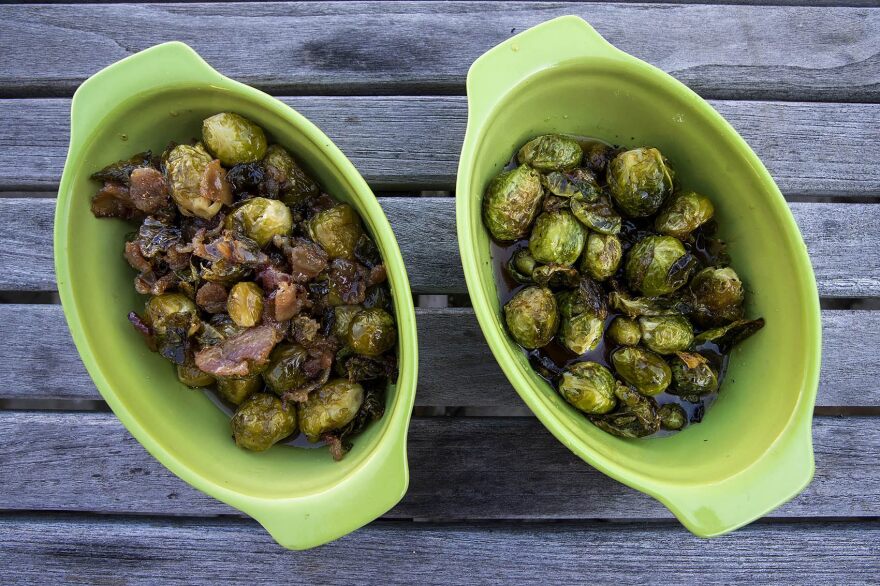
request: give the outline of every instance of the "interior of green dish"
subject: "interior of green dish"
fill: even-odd
[[[334,462],[326,448],[316,449],[276,446],[262,454],[237,449],[231,438],[228,417],[199,390],[191,390],[178,382],[172,365],[150,350],[125,318],[130,310],[142,311],[146,298],[133,291],[134,273],[121,255],[125,236],[136,228],[130,223],[119,220],[97,220],[90,213],[89,200],[99,185],[88,176],[108,163],[147,149],[160,153],[170,141],[187,142],[200,136],[201,119],[220,111],[235,111],[255,121],[267,131],[271,141],[283,144],[329,193],[357,208],[386,259],[395,245],[366,210],[356,191],[322,149],[282,116],[236,94],[220,89],[201,86],[145,93],[117,105],[106,117],[91,140],[68,163],[72,187],[62,205],[67,205],[68,238],[59,254],[66,255],[69,268],[69,285],[90,355],[103,373],[117,403],[150,435],[151,439],[193,472],[233,491],[265,498],[277,498],[310,493],[332,485],[352,470],[376,447],[399,397],[393,385],[388,388],[386,416],[354,439],[354,449],[340,462]],[[390,284],[399,303],[400,295],[393,272],[389,271]],[[399,351],[402,369],[407,359],[406,349]]]
[[[627,146],[656,146],[670,159],[684,188],[698,190],[711,198],[735,268],[747,287],[747,315],[766,318],[766,328],[735,349],[718,399],[701,422],[669,437],[644,440],[622,440],[597,429],[532,371],[521,349],[504,334],[496,351],[508,356],[528,384],[519,390],[545,406],[581,445],[587,446],[603,462],[621,466],[646,479],[664,482],[711,481],[729,477],[752,463],[771,446],[789,421],[802,394],[809,400],[813,391],[807,382],[815,365],[811,363],[818,333],[815,327],[815,293],[802,241],[785,202],[770,178],[758,168],[748,148],[716,117],[708,114],[698,97],[659,81],[647,66],[622,68],[620,61],[597,58],[572,62],[545,70],[523,81],[491,111],[476,144],[467,196],[473,251],[479,267],[478,292],[471,286],[471,295],[485,295],[494,311],[491,326],[504,332],[494,277],[489,238],[480,218],[481,197],[489,181],[502,169],[519,146],[535,135],[553,132],[584,135]]]

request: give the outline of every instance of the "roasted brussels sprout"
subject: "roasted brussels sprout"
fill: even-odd
[[[566,172],[554,171],[541,176],[541,182],[544,188],[552,194],[564,198],[569,198],[578,195],[591,199],[599,195],[601,191],[594,175],[585,169],[575,169],[574,171]]]
[[[687,252],[679,240],[668,236],[648,236],[634,245],[627,254],[625,270],[627,278],[631,287],[650,297],[664,295],[674,292],[686,283],[696,263],[694,257]]]
[[[635,320],[621,316],[617,316],[610,324],[606,332],[606,337],[613,343],[617,345],[630,346],[634,346],[638,344],[641,339],[641,331],[639,325]]]
[[[689,307],[678,300],[660,297],[631,297],[619,291],[612,291],[609,295],[609,304],[613,309],[629,317],[634,318],[643,315],[655,316],[658,315],[671,315],[684,313]]]
[[[658,354],[671,354],[685,350],[693,343],[694,337],[692,325],[683,317],[675,315],[667,316],[643,316],[638,319],[643,344],[649,349]]]
[[[393,317],[387,312],[379,308],[363,309],[351,319],[348,331],[348,344],[356,353],[368,356],[377,356],[391,349],[396,342],[397,338],[396,326]]]
[[[660,424],[663,429],[670,430],[680,430],[687,424],[687,415],[685,411],[680,405],[673,403],[668,403],[660,406],[658,413],[660,420]]]
[[[583,154],[582,150],[578,142],[572,138],[554,134],[548,134],[533,139],[525,144],[519,151],[517,157],[520,164],[526,164],[533,168],[543,172],[572,170],[579,165]]]
[[[533,272],[538,265],[528,248],[521,248],[514,253],[510,258],[507,265],[507,273],[517,282],[523,284],[528,284],[533,282]]]
[[[567,367],[563,374],[558,388],[560,393],[567,402],[581,411],[588,414],[604,414],[612,410],[618,403],[614,393],[616,381],[608,369],[595,362],[578,362]]]
[[[662,358],[653,352],[639,347],[623,346],[614,351],[611,355],[613,365],[618,375],[644,395],[656,395],[666,390],[671,381],[671,369]]]
[[[587,239],[586,249],[581,259],[580,270],[599,282],[614,275],[617,271],[623,256],[622,244],[617,236],[592,232]]]
[[[333,332],[339,341],[346,343],[348,339],[352,320],[356,314],[362,311],[364,307],[360,305],[340,305],[334,307],[334,313]]]
[[[202,371],[192,364],[184,363],[176,366],[178,380],[185,385],[192,388],[199,388],[208,386],[214,383],[214,378],[209,374]]]
[[[631,217],[646,217],[656,213],[673,190],[673,175],[668,163],[657,149],[644,147],[626,151],[618,155],[609,163],[607,175],[608,186],[615,203],[624,214]]]
[[[281,201],[288,205],[298,205],[310,197],[317,196],[319,192],[318,184],[302,170],[287,150],[276,144],[268,147],[262,162],[263,167],[272,174],[281,183],[280,188]]]
[[[714,213],[714,206],[708,198],[694,191],[678,193],[671,199],[656,217],[654,222],[655,230],[662,234],[675,237],[682,240],[686,238],[697,228],[712,218]]]
[[[635,438],[644,437],[657,432],[660,427],[660,419],[656,402],[653,398],[645,396],[618,381],[615,387],[615,395],[620,403],[618,409],[603,415],[593,415],[589,418],[596,426],[613,435],[626,438]]]
[[[256,162],[263,158],[267,149],[267,142],[263,129],[251,121],[235,113],[226,112],[216,114],[203,120],[202,133],[203,139],[209,151],[225,165],[230,166],[242,163]]]
[[[484,224],[495,239],[499,241],[510,241],[526,237],[541,205],[543,194],[539,173],[525,164],[514,169],[501,173],[490,182],[483,200],[482,212]]]
[[[221,209],[223,202],[210,199],[203,194],[202,183],[212,158],[199,142],[195,146],[185,145],[177,145],[167,154],[165,164],[168,183],[172,198],[183,215],[196,216],[206,219],[212,219]]]
[[[743,315],[744,292],[742,284],[735,271],[729,267],[720,268],[708,267],[698,272],[691,281],[689,286],[694,302],[692,316],[697,323],[704,326],[716,326],[741,319]]]
[[[245,327],[251,327],[260,322],[263,312],[263,292],[256,283],[243,281],[237,283],[231,288],[227,300],[227,310],[230,317],[238,326]]]
[[[578,260],[586,242],[587,232],[569,211],[543,212],[537,219],[531,234],[529,248],[535,260],[540,263],[571,266]]]
[[[228,403],[235,405],[240,405],[249,397],[260,390],[263,385],[263,380],[259,373],[245,377],[217,377],[217,391],[219,396]]]
[[[603,234],[618,234],[622,227],[622,218],[614,209],[606,196],[598,194],[589,198],[580,193],[571,198],[570,207],[571,211],[580,222],[593,231]]]
[[[567,348],[577,354],[582,354],[597,347],[602,338],[605,314],[603,308],[599,309],[583,302],[580,291],[565,291],[557,295],[557,305],[561,319],[559,334],[560,342]]]
[[[553,294],[549,289],[536,286],[529,286],[518,292],[504,307],[504,315],[507,326],[514,340],[525,348],[532,349],[542,347],[549,343],[557,331],[560,321],[556,301]]]
[[[718,328],[704,331],[695,337],[695,342],[698,344],[706,342],[713,342],[726,352],[758,331],[763,327],[765,322],[763,318],[759,318],[754,320],[739,320]]]
[[[226,228],[237,229],[256,242],[261,247],[266,246],[276,235],[283,236],[287,235],[291,232],[293,221],[289,207],[280,201],[260,197],[256,197],[246,201],[236,208],[225,220]]]
[[[292,391],[305,384],[308,380],[303,370],[303,366],[309,357],[307,350],[298,344],[281,344],[275,347],[270,355],[268,365],[262,376],[266,384],[274,393],[281,395],[288,391]]]
[[[302,403],[299,408],[299,427],[311,443],[319,440],[322,434],[344,427],[354,419],[364,400],[364,389],[360,384],[341,379],[336,379],[330,381],[312,393],[306,402]]]
[[[309,236],[325,250],[331,258],[340,258],[348,260],[354,260],[354,253],[358,242],[363,232],[363,227],[357,212],[347,204],[339,204],[315,215],[307,224]]]
[[[670,359],[670,364],[673,380],[673,385],[668,391],[673,394],[684,396],[694,395],[698,396],[716,392],[719,386],[717,375],[705,357],[697,353],[680,352]]]
[[[554,264],[536,266],[532,274],[533,281],[540,286],[556,290],[563,288],[576,286],[580,277],[579,271],[569,266]]]
[[[236,444],[240,447],[254,451],[264,451],[281,440],[293,434],[297,428],[297,410],[294,402],[289,402],[285,406],[278,397],[267,393],[258,393],[253,395],[237,409],[231,421],[233,436]]]
[[[150,298],[145,307],[147,321],[154,333],[160,336],[166,334],[171,327],[183,327],[188,335],[193,335],[198,331],[200,324],[197,307],[193,301],[181,293],[164,293]]]

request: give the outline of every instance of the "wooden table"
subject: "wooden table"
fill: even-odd
[[[721,583],[876,583],[880,577],[880,253],[880,11],[873,0],[819,0],[817,9],[795,6],[796,0],[737,0],[721,6],[683,2],[662,4],[594,3],[344,2],[26,5],[0,6],[0,332],[0,362],[5,382],[0,393],[0,582],[72,583],[317,582],[480,583],[494,581]],[[452,189],[466,116],[463,79],[474,57],[516,32],[566,12],[581,15],[617,46],[670,72],[712,102],[757,151],[789,200],[812,257],[823,305],[824,361],[814,427],[817,476],[804,493],[758,522],[722,538],[701,541],[685,531],[659,503],[596,472],[565,449],[527,411],[494,363],[469,307],[455,239]],[[159,42],[176,39],[189,43],[223,73],[278,95],[325,130],[369,180],[396,230],[418,300],[421,376],[409,441],[412,480],[408,495],[386,517],[332,544],[307,552],[282,551],[256,523],[180,481],[151,458],[108,411],[77,358],[56,298],[51,237],[55,194],[66,151],[70,95],[84,78],[111,62]]]

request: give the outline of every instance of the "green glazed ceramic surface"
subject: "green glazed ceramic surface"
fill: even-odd
[[[471,299],[490,348],[515,389],[541,421],[569,449],[602,472],[661,501],[691,531],[700,536],[717,536],[750,522],[797,495],[810,481],[814,472],[811,426],[820,362],[820,314],[815,281],[805,246],[785,201],[762,163],[730,125],[701,98],[667,74],[611,46],[580,18],[562,17],[535,27],[498,45],[474,62],[467,77],[469,116],[457,180],[457,221],[462,260]],[[482,195],[490,179],[502,169],[514,151],[531,137],[551,132],[585,135],[628,146],[657,146],[672,162],[685,187],[711,196],[734,266],[749,289],[747,315],[766,317],[766,327],[735,350],[720,395],[701,423],[673,436],[639,441],[616,438],[593,426],[532,371],[522,351],[506,335],[501,317],[488,236],[480,217]]]
[[[300,549],[316,546],[351,532],[386,512],[400,500],[408,485],[406,437],[417,377],[417,348],[414,310],[406,272],[394,235],[374,195],[352,164],[317,127],[275,98],[218,74],[184,43],[166,43],[127,58],[94,75],[77,90],[72,102],[70,147],[60,187],[55,223],[55,256],[58,285],[69,327],[84,363],[103,397],[135,438],[164,465],[193,486],[257,519],[284,547]],[[201,391],[189,390],[177,381],[173,368],[157,354],[150,352],[125,317],[130,310],[142,310],[145,299],[133,292],[133,272],[122,257],[122,244],[132,224],[117,220],[95,220],[88,202],[98,186],[88,176],[108,163],[148,148],[160,153],[171,140],[185,142],[200,135],[201,119],[220,111],[235,111],[257,122],[277,142],[288,148],[328,192],[354,206],[375,238],[385,260],[397,314],[400,374],[396,386],[389,386],[385,416],[355,438],[353,450],[340,462],[334,462],[326,448],[308,449],[279,445],[264,453],[247,452],[233,445],[228,419]]]

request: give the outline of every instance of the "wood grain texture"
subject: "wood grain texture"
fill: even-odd
[[[224,74],[277,93],[352,93],[463,92],[466,71],[475,58],[499,42],[540,22],[565,14],[582,15],[615,46],[664,69],[707,97],[872,101],[880,97],[880,44],[876,35],[880,12],[864,8],[773,7],[647,4],[509,2],[501,10],[496,3],[350,2],[304,3],[218,4],[118,4],[46,7],[35,5],[7,7],[0,23],[0,87],[6,96],[70,94],[84,78],[116,60],[160,42],[177,39],[190,44]],[[259,50],[254,50],[254,39],[260,39]]]
[[[408,449],[411,478],[407,496],[387,516],[430,520],[451,519],[668,519],[672,516],[660,503],[601,474],[573,455],[533,418],[415,418],[410,427]],[[193,489],[167,471],[136,442],[111,413],[9,412],[0,412],[0,437],[13,438],[0,444],[0,509],[19,510],[83,511],[197,515],[237,514],[232,508]],[[768,515],[774,517],[880,517],[880,470],[875,462],[880,443],[880,427],[874,417],[816,417],[813,432],[817,475],[802,494]]]
[[[847,584],[871,583],[880,569],[880,526],[876,523],[850,523],[756,524],[720,538],[701,541],[674,524],[656,523],[601,525],[597,523],[550,523],[436,524],[379,521],[326,546],[298,553],[283,551],[254,521],[233,519],[109,518],[94,519],[70,516],[53,519],[26,516],[0,518],[0,574],[8,584],[114,584],[124,575],[126,584],[216,584],[219,576],[224,582],[275,585],[281,576],[296,576],[296,583],[351,584],[366,581],[388,584],[492,584],[535,583],[538,574],[542,583],[582,583],[587,575],[591,583],[645,584],[649,574],[663,577],[663,584]]]
[[[840,204],[790,203],[791,209],[804,237],[813,265],[820,295],[828,297],[880,297],[880,255],[872,253],[880,244],[880,204]],[[412,289],[417,293],[466,293],[456,237],[454,198],[422,198],[386,197],[379,200],[394,230],[406,264]],[[55,289],[52,249],[52,230],[55,201],[51,199],[9,198],[0,201],[0,290],[50,291]]]
[[[419,341],[420,379],[415,405],[429,407],[491,407],[505,411],[524,409],[524,405],[502,373],[490,352],[471,309],[420,309],[416,308]],[[0,390],[0,399],[51,400],[87,399],[100,400],[100,396],[84,369],[68,332],[60,305],[0,305],[0,339],[15,341],[0,345],[0,362],[5,368],[4,383]],[[827,310],[822,312],[823,334],[823,359],[817,407],[880,407],[880,368],[873,345],[853,344],[853,340],[868,340],[880,330],[880,311],[857,311]]]
[[[880,125],[880,105],[864,104],[735,101],[711,101],[751,145],[787,196],[880,196],[880,149],[875,148],[876,130]],[[464,97],[421,96],[401,97],[299,97],[280,98],[327,132],[375,189],[454,189],[457,166],[467,118],[467,105]],[[57,188],[67,151],[70,99],[16,99],[0,101],[0,163],[0,191],[51,189]]]

